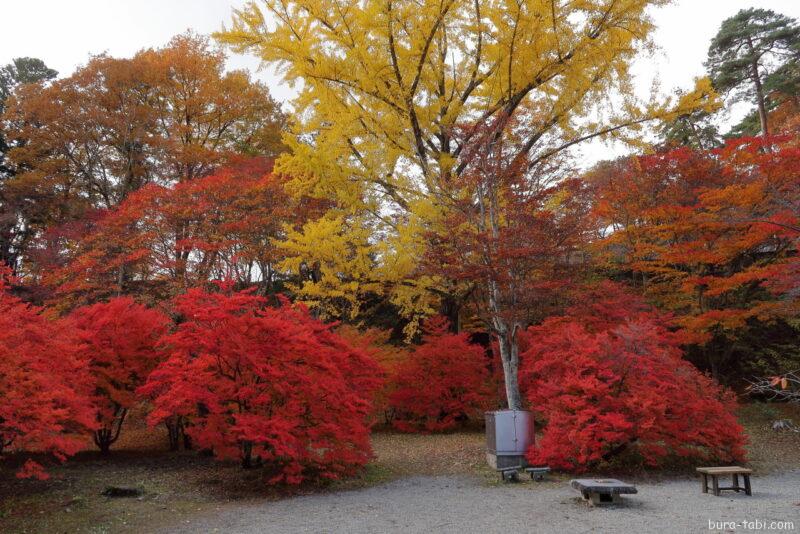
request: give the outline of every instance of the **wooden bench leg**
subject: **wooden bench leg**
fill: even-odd
[[[743,488],[740,488],[739,483],[739,479],[738,474],[733,474],[732,476],[732,480],[734,491],[738,492]]]
[[[751,489],[750,478],[749,474],[744,474],[745,492],[748,496],[752,495]]]
[[[716,496],[720,496],[720,492],[718,480],[718,476],[712,474],[711,476],[712,480],[713,494]]]
[[[706,473],[702,473],[701,486],[702,484],[702,492],[704,493],[708,493],[708,476]]]

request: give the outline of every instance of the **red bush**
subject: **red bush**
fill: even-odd
[[[7,291],[6,273],[0,271],[0,454],[4,450],[51,454],[61,461],[83,448],[86,433],[95,426],[90,397],[91,382],[85,361],[81,359],[77,341],[67,323],[45,319],[41,309],[26,305]],[[23,469],[17,475],[21,477],[32,476],[47,479],[47,475],[39,463],[28,460]]]
[[[528,452],[529,462],[572,471],[585,471],[624,452],[635,454],[650,466],[658,466],[670,458],[690,458],[704,461],[727,462],[739,461],[744,457],[742,429],[735,419],[733,397],[683,359],[678,345],[679,339],[667,329],[655,312],[643,310],[640,303],[631,315],[616,325],[609,324],[607,317],[588,326],[582,319],[593,306],[584,304],[573,316],[553,318],[529,330],[529,348],[522,356],[521,382],[531,407],[546,420],[543,436]],[[597,306],[619,310],[612,302],[621,295],[607,295],[608,301]]]
[[[371,407],[369,399],[379,384],[377,365],[361,350],[351,346],[302,308],[291,308],[285,302],[281,308],[264,308],[264,299],[248,293],[228,293],[224,287],[222,292],[209,293],[195,288],[176,300],[176,310],[185,318],[175,333],[164,338],[168,357],[152,374],[141,391],[153,397],[154,408],[149,421],[154,424],[175,416],[183,417],[188,423],[186,431],[200,447],[210,449],[221,459],[238,457],[246,467],[254,463],[265,465],[270,483],[285,482],[293,485],[310,478],[338,478],[365,464],[371,455],[367,417]]]
[[[163,313],[136,303],[131,297],[119,297],[106,302],[80,308],[74,311],[71,316],[84,350],[95,384],[95,404],[100,427],[94,432],[94,442],[105,454],[118,437],[127,412],[136,402],[136,389],[141,386],[160,360],[160,351],[156,348],[160,338],[167,332],[170,321]]]
[[[389,404],[394,410],[393,426],[399,430],[408,432],[425,431],[440,431],[453,428],[461,421],[480,416],[483,410],[487,408],[492,398],[485,352],[483,347],[469,343],[467,333],[453,334],[449,332],[446,318],[437,318],[427,322],[423,343],[410,353],[407,360],[401,363],[394,378],[397,388],[389,395]]]

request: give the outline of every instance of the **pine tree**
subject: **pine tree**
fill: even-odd
[[[718,33],[712,40],[708,54],[707,67],[717,90],[721,92],[731,92],[736,100],[754,99],[757,107],[762,135],[767,135],[769,131],[767,120],[767,98],[764,83],[769,70],[782,62],[787,56],[796,58],[800,48],[800,28],[793,19],[769,10],[751,8],[738,13],[723,22]]]
[[[4,133],[4,125],[0,122],[0,261],[15,269],[17,261],[17,255],[14,244],[13,233],[16,222],[14,211],[9,205],[5,192],[6,187],[5,182],[15,175],[14,166],[8,161],[6,156],[14,143],[10,144]],[[48,68],[44,62],[37,58],[21,57],[14,60],[0,69],[0,117],[4,113],[7,100],[17,86],[27,84],[46,81],[54,78],[59,74],[55,70]]]

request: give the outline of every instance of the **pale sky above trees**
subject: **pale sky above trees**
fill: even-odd
[[[26,56],[37,57],[64,76],[70,74],[77,66],[86,62],[90,55],[105,52],[114,56],[131,56],[141,48],[162,46],[174,35],[190,29],[199,33],[212,33],[231,21],[231,9],[242,5],[245,0],[80,0],[69,2],[61,0],[17,0],[2,3],[3,24],[0,33],[0,65],[8,63],[14,57]],[[653,12],[658,29],[653,36],[660,50],[654,58],[641,57],[636,66],[639,88],[643,96],[649,93],[654,75],[659,74],[661,90],[668,92],[675,88],[690,89],[694,77],[704,74],[703,65],[711,38],[716,34],[722,21],[744,8],[755,7],[769,9],[800,19],[800,3],[796,0],[678,0],[673,4]],[[257,77],[268,82],[273,95],[282,102],[294,94],[289,87],[280,86],[270,70],[259,72]],[[258,62],[254,57],[231,56],[228,67],[258,69]],[[608,147],[596,144],[583,148],[585,156],[591,160],[609,157]],[[747,106],[734,106],[729,122],[738,121],[747,110]]]

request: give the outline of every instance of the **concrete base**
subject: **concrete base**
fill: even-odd
[[[504,470],[516,468],[521,469],[527,466],[527,462],[524,455],[497,455],[487,452],[486,455],[487,462],[494,470]]]
[[[546,477],[546,476],[550,471],[550,467],[528,467],[524,469],[530,476],[532,480],[537,481],[543,481]]]
[[[621,496],[617,494],[610,494],[591,493],[588,497],[584,494],[584,498],[590,506],[623,505],[623,500]]]

